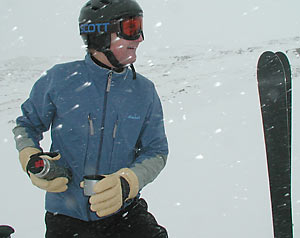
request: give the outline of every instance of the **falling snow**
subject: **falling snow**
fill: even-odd
[[[197,160],[201,160],[205,158],[204,157],[202,154],[200,154],[195,157]]]
[[[171,237],[185,237],[187,229],[191,238],[205,237],[209,238],[220,237],[227,233],[232,238],[272,237],[272,229],[265,154],[255,75],[256,69],[256,58],[265,48],[287,50],[294,67],[294,96],[295,108],[293,117],[295,122],[299,120],[299,111],[297,110],[300,64],[300,59],[296,48],[300,39],[289,38],[285,40],[278,40],[278,44],[270,42],[261,42],[241,49],[233,46],[223,48],[213,45],[202,47],[197,37],[197,44],[175,48],[168,41],[168,47],[164,44],[152,46],[154,51],[141,52],[141,61],[137,61],[136,66],[138,72],[153,80],[161,98],[165,117],[165,125],[170,147],[170,154],[165,168],[156,181],[142,191],[142,195],[149,203],[149,209],[163,225],[167,227]],[[18,166],[18,155],[14,145],[11,130],[15,123],[10,122],[20,114],[20,105],[26,99],[35,80],[48,68],[64,59],[46,56],[38,59],[28,57],[4,61],[0,66],[0,99],[0,117],[2,141],[0,144],[3,157],[1,161],[1,175],[4,181],[2,189],[6,193],[1,197],[0,209],[1,213],[0,224],[13,224],[18,232],[15,237],[43,237],[44,193],[33,187],[30,181]],[[295,123],[293,161],[294,171],[293,178],[294,220],[296,237],[300,232],[300,197],[298,171],[300,169],[298,143],[297,123]],[[77,113],[82,105],[80,100],[73,100],[74,104],[63,113]],[[12,25],[7,29],[17,40],[21,33],[21,27]],[[248,13],[247,17],[261,10],[261,7],[251,7],[243,11]],[[91,81],[78,84],[77,93],[91,86]],[[50,146],[50,135],[46,134],[42,146],[46,151]],[[20,190],[25,191],[22,195],[28,204],[24,207],[19,202],[19,194]],[[162,21],[153,21],[152,26],[163,29]],[[80,75],[75,71],[71,76],[75,81]],[[82,130],[86,130],[86,125],[77,125]],[[65,129],[61,123],[55,129]],[[30,223],[25,222],[30,212]],[[16,209],[20,219],[16,219]],[[28,39],[25,35],[20,40]],[[71,200],[70,206],[74,205]],[[127,89],[132,93],[132,89]],[[10,207],[15,206],[15,210]],[[182,59],[179,63],[178,58]]]
[[[219,128],[215,130],[215,134],[218,134],[222,132],[222,130],[223,129]]]
[[[157,28],[162,26],[162,22],[157,22],[159,23],[156,23],[155,27],[157,27]]]
[[[213,85],[216,87],[219,87],[223,84],[221,82],[217,82]]]
[[[85,82],[85,83],[74,91],[79,92],[88,87],[91,86],[92,83],[90,82]]]

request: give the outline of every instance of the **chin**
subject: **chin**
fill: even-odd
[[[122,64],[127,65],[133,64],[136,60],[136,57],[132,57],[132,58],[124,60],[125,61],[121,62]]]
[[[134,58],[134,59],[130,61],[130,64],[134,63],[136,60],[136,58]]]

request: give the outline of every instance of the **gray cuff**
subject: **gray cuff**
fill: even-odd
[[[157,155],[157,156],[146,159],[141,163],[135,163],[133,167],[129,168],[135,173],[138,178],[139,182],[139,190],[140,190],[149,183],[151,183],[159,174],[164,167],[165,167],[167,159],[167,155]]]
[[[28,137],[28,133],[27,133],[25,128],[24,127],[16,126],[13,130],[15,142],[16,142],[16,147],[18,151],[20,151],[26,147],[36,147],[35,144],[32,139]]]

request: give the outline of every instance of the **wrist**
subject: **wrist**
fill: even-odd
[[[127,190],[128,195],[126,194],[125,195],[123,196],[127,195],[125,199],[125,201],[132,198],[136,197],[139,191],[139,183],[138,179],[136,175],[131,169],[127,168],[123,168],[116,173],[127,182],[129,186],[129,193]],[[125,187],[126,185],[124,186],[123,184],[122,188],[123,190],[123,186]],[[126,192],[125,190],[125,194]],[[122,182],[122,179],[121,180]]]
[[[121,175],[120,178],[121,182],[122,194],[122,200],[123,202],[126,201],[127,197],[128,198],[130,191],[130,186],[126,179],[124,179]]]

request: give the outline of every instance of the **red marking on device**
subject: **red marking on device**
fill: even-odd
[[[44,161],[42,160],[38,160],[40,161],[36,161],[35,164],[35,168],[45,167],[44,166]]]

